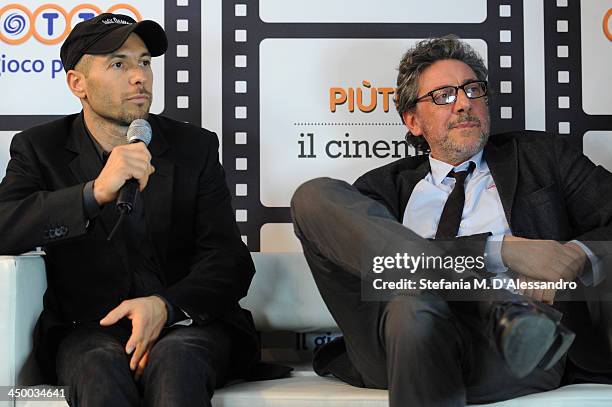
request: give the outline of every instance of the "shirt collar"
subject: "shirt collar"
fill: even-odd
[[[85,133],[89,138],[92,143],[97,154],[97,155],[102,162],[105,162],[105,155],[109,155],[108,154],[99,143],[93,136],[90,132],[85,122],[84,117],[83,119],[83,129]]]
[[[451,170],[459,171],[466,170],[468,167],[470,162],[474,162],[475,166],[474,173],[487,171],[488,167],[482,158],[483,154],[482,148],[481,150],[465,161],[460,164],[455,166],[436,159],[429,155],[430,171],[435,186],[439,185],[444,180]]]

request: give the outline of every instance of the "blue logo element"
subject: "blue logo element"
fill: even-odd
[[[6,18],[4,24],[4,31],[9,34],[16,36],[20,34],[25,30],[26,26],[26,19],[21,14],[13,13]]]

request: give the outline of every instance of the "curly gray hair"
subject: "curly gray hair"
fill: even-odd
[[[443,37],[427,39],[419,42],[405,53],[398,68],[397,88],[395,99],[396,108],[401,118],[404,112],[414,109],[419,89],[419,78],[424,70],[437,61],[451,59],[458,60],[468,65],[474,72],[479,80],[487,80],[488,71],[481,56],[469,45],[454,35],[448,35]],[[422,151],[429,151],[429,146],[424,137],[414,136],[408,131],[406,138],[407,142]]]

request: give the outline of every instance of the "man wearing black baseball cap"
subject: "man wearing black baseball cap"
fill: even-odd
[[[251,365],[257,361],[258,345],[251,315],[237,304],[246,294],[255,270],[235,223],[230,196],[218,158],[218,140],[216,134],[189,124],[150,114],[153,75],[150,58],[164,54],[168,45],[163,27],[152,21],[137,22],[127,16],[105,13],[76,25],[60,49],[69,89],[82,102],[82,112],[21,132],[13,138],[6,176],[0,185],[0,230],[8,231],[0,242],[0,254],[18,254],[39,246],[44,247],[48,286],[35,334],[35,350],[38,361],[51,379],[69,387],[68,398],[72,406],[164,406],[209,405],[214,390],[230,379],[245,376]],[[108,238],[119,216],[114,203],[122,186],[130,179],[136,179],[141,193],[117,233]],[[125,144],[129,124],[138,119],[148,120],[153,135],[148,147],[143,143]]]
[[[63,65],[66,72],[75,68],[82,56],[86,54],[95,55],[109,54],[119,48],[128,38],[134,32],[145,44],[151,56],[154,57],[163,55],[167,49],[167,39],[163,28],[156,22],[149,20],[137,22],[128,16],[105,13],[96,17],[77,24],[66,39],[61,48],[60,54]]]

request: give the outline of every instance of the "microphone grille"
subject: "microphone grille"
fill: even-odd
[[[132,143],[138,141],[142,141],[148,146],[151,140],[152,136],[152,130],[150,124],[146,120],[142,119],[137,119],[132,121],[128,129],[127,134],[127,142]]]

